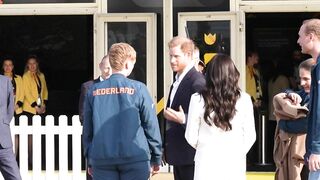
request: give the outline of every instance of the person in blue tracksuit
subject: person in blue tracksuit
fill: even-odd
[[[153,174],[157,172],[161,163],[162,145],[159,127],[154,105],[146,87],[143,83],[133,80],[127,78],[134,67],[136,59],[136,52],[128,43],[116,43],[111,46],[108,53],[110,63],[112,70],[112,75],[105,81],[94,84],[88,92],[85,102],[83,134],[83,141],[85,157],[87,157],[92,167],[94,180],[147,180],[152,172]]]

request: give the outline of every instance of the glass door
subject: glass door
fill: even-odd
[[[244,34],[243,26],[244,22],[240,20],[242,19],[240,13],[230,12],[184,12],[178,14],[178,31],[179,35],[188,37],[194,41],[200,50],[200,59],[204,61],[206,64],[218,53],[224,53],[230,55],[233,60],[241,73],[242,71],[244,74],[245,63],[245,59],[244,55],[245,49]],[[240,78],[239,86],[243,89],[245,86],[244,78]]]
[[[128,13],[124,14],[120,13],[110,14],[98,14],[96,17],[96,41],[94,70],[95,76],[98,76],[100,72],[99,71],[98,65],[101,59],[107,52],[107,51],[112,44],[120,42],[125,42],[129,44],[136,50],[137,54],[137,60],[134,69],[129,78],[137,80],[142,82],[146,84],[153,98],[155,103],[157,99],[156,97],[157,93],[156,88],[157,82],[157,70],[156,66],[157,62],[156,55],[156,15],[153,13]]]
[[[194,41],[199,48],[201,52],[201,59],[207,64],[215,54],[220,53],[224,53],[230,55],[234,59],[236,51],[235,46],[236,38],[235,34],[236,34],[235,28],[236,24],[236,14],[228,12],[226,13],[214,13],[210,12],[206,13],[199,12],[197,13],[179,13],[179,35],[187,36]]]

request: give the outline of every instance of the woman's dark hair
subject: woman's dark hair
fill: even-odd
[[[218,54],[211,60],[207,66],[206,73],[206,89],[200,92],[204,99],[205,105],[204,119],[207,124],[211,126],[213,124],[218,127],[226,131],[233,130],[230,122],[233,118],[236,112],[235,105],[240,96],[240,89],[238,85],[239,78],[240,74],[233,62],[229,56],[224,54]],[[213,117],[212,115],[213,111],[215,113]]]
[[[246,62],[250,56],[251,57],[255,55],[258,56],[258,52],[256,51],[247,51],[246,54]]]
[[[14,62],[13,58],[12,58],[9,56],[5,57],[2,59],[2,61],[1,66],[2,64],[0,74],[4,75],[4,71],[3,66],[5,61],[11,61],[14,66]],[[15,71],[13,67],[12,73],[13,77],[17,77],[15,75]]]

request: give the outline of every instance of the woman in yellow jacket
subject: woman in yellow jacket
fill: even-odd
[[[24,100],[24,96],[23,83],[21,76],[15,74],[14,69],[14,64],[12,59],[10,58],[5,58],[2,63],[2,74],[10,78],[13,86],[14,95],[15,103],[15,115],[19,115],[23,112],[22,108]]]
[[[28,56],[23,77],[24,93],[23,114],[27,115],[28,117],[28,123],[30,126],[32,122],[31,120],[33,116],[34,115],[38,114],[39,115],[44,114],[46,110],[46,106],[48,98],[48,92],[44,74],[40,72],[38,58],[35,56]],[[28,147],[29,165],[30,167],[32,163],[32,136],[29,136],[28,139],[29,149]]]
[[[23,108],[24,114],[29,115],[29,117],[36,114],[41,114],[45,113],[46,109],[46,106],[48,98],[48,92],[44,74],[40,72],[38,58],[35,56],[30,56],[27,60],[23,77],[24,94],[24,99]]]

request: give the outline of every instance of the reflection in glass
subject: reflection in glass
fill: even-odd
[[[199,11],[229,11],[230,7],[230,3],[229,0],[173,0],[173,4],[174,8],[176,8],[181,9],[178,11],[190,11],[194,12]]]
[[[107,38],[108,50],[112,44],[120,42],[125,42],[129,44],[136,50],[137,54],[137,60],[134,68],[133,71],[129,77],[129,78],[137,80],[146,83],[146,28],[146,23],[144,22],[108,22],[107,25],[107,33],[108,40]]]
[[[230,46],[231,42],[230,35],[231,30],[230,27],[230,21],[226,20],[222,20],[224,21],[188,21],[187,24],[187,30],[190,37],[196,44],[199,47],[200,51],[200,55],[201,59],[205,61],[207,64],[216,53],[224,53],[230,55]]]
[[[93,3],[96,1],[94,0],[2,0],[3,2],[3,4],[21,4],[32,3],[30,4],[37,3]]]

